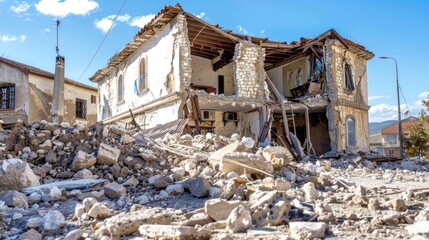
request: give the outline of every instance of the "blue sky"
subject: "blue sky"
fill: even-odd
[[[292,42],[302,37],[314,37],[331,28],[336,29],[342,36],[358,42],[376,55],[368,64],[370,117],[370,121],[380,121],[397,118],[395,67],[393,60],[381,60],[378,56],[390,56],[397,58],[399,69],[399,79],[402,91],[401,106],[404,110],[408,109],[411,114],[416,115],[422,107],[420,103],[421,99],[429,97],[429,75],[426,71],[429,67],[429,51],[427,45],[429,41],[429,1],[423,0],[401,1],[397,0],[381,1],[366,0],[346,1],[293,1],[213,0],[193,1],[189,0],[179,2],[184,9],[210,23],[216,23],[226,29],[251,35],[267,37],[273,40]],[[115,24],[88,70],[84,71],[104,37],[115,16],[123,3],[123,0],[39,0],[35,1],[7,0],[0,0],[0,55],[49,71],[54,72],[56,35],[55,20],[59,18],[62,22],[60,29],[60,53],[66,57],[66,77],[95,86],[88,79],[96,70],[105,66],[109,58],[131,40],[140,27],[165,5],[175,5],[178,1],[140,0],[127,0]]]

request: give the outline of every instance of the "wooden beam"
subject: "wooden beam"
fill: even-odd
[[[228,54],[224,56],[220,59],[220,60],[213,64],[213,71],[216,71],[232,62],[233,56],[234,55],[230,55]]]
[[[208,27],[216,32],[217,32],[226,37],[230,39],[231,39],[231,41],[236,43],[240,42],[240,39],[237,38],[229,34],[228,34],[222,30],[217,28],[206,22],[196,17],[191,14],[187,13],[185,13],[187,17],[187,21],[189,19],[191,19],[199,23],[205,25],[203,26],[207,25],[206,29]]]

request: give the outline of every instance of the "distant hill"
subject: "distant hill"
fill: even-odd
[[[388,121],[378,122],[370,122],[369,125],[369,134],[371,135],[380,132],[381,130],[382,129],[398,121],[394,120],[386,120]]]

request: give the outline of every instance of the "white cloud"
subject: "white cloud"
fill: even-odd
[[[19,4],[16,2],[14,2],[18,5],[14,5],[10,7],[10,11],[12,11],[16,13],[17,14],[25,13],[30,7],[30,3],[29,5],[28,3],[24,1],[25,2],[23,2]]]
[[[245,35],[249,34],[248,33],[248,30],[240,25],[236,26],[237,30],[238,28],[239,33],[241,33]]]
[[[1,35],[0,36],[0,41],[5,42],[10,42],[17,41],[24,42],[26,40],[26,36],[24,35],[19,35],[21,36],[15,35],[3,34]]]
[[[198,14],[197,13],[196,17],[201,19],[205,17],[204,16],[207,14],[204,12],[202,12]]]
[[[94,21],[95,26],[103,32],[106,33],[111,27],[112,25],[112,29],[116,24],[114,22],[116,15],[112,15],[108,16],[99,20],[98,19]],[[119,15],[116,20],[118,22],[127,22],[131,19],[130,15],[126,14],[122,15]]]
[[[429,97],[429,91],[425,92],[423,92],[418,95],[418,99],[423,99],[421,100],[425,99],[428,99]]]
[[[41,13],[45,15],[50,15],[56,17],[65,17],[71,14],[76,15],[86,15],[98,8],[99,8],[99,4],[95,1],[91,0],[63,0],[65,1],[57,0],[40,0],[39,3],[35,4],[36,9]]]
[[[265,33],[265,29],[262,30],[258,33],[263,34]]]
[[[382,103],[371,107],[369,111],[369,121],[372,122],[379,122],[387,120],[396,120],[398,117],[397,112],[397,105],[392,105],[384,103]],[[422,108],[423,110],[424,108],[422,104],[420,99],[417,101],[409,105],[403,103],[401,106],[402,117],[414,116],[418,116]],[[405,116],[404,113],[408,113]]]
[[[135,17],[130,21],[130,26],[136,26],[140,28],[142,28],[154,18],[156,16],[153,14],[143,16]]]
[[[369,95],[368,100],[371,101],[379,99],[387,99],[391,97],[389,96],[370,96]]]
[[[51,30],[48,28],[46,28],[42,31],[46,32],[50,32]]]

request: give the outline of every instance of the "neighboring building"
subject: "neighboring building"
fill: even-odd
[[[330,151],[367,151],[369,147],[368,138],[368,105],[366,61],[375,56],[362,46],[342,37],[332,29],[312,39],[301,38],[299,42],[277,42],[267,39],[237,34],[206,22],[183,10],[180,5],[165,7],[143,28],[134,37],[122,50],[113,56],[105,67],[97,71],[89,80],[98,83],[99,99],[98,119],[106,123],[122,121],[127,122],[130,117],[130,110],[134,113],[136,121],[145,129],[180,119],[189,119],[187,128],[199,133],[213,132],[222,135],[240,134],[244,136],[258,136],[263,138],[267,135],[272,142],[283,144],[285,140],[296,145],[297,141],[290,133],[294,134],[307,152],[321,154]]]
[[[50,113],[52,102],[52,97],[54,82],[54,74],[31,66],[2,57],[0,57],[0,118],[6,124],[14,124],[19,118],[25,122],[31,122],[45,120],[50,121],[51,117]],[[97,89],[93,87],[68,79],[65,79],[64,90],[64,117],[63,121],[69,122],[70,124],[79,123],[92,124],[97,121]]]
[[[378,153],[386,156],[391,157],[401,158],[400,151],[399,130],[399,126],[398,122],[390,125],[384,128],[378,133],[371,136],[370,140],[370,144]],[[409,117],[409,118],[402,120],[402,127],[403,133],[405,137],[410,134],[411,129],[413,125],[418,119],[414,117]]]

